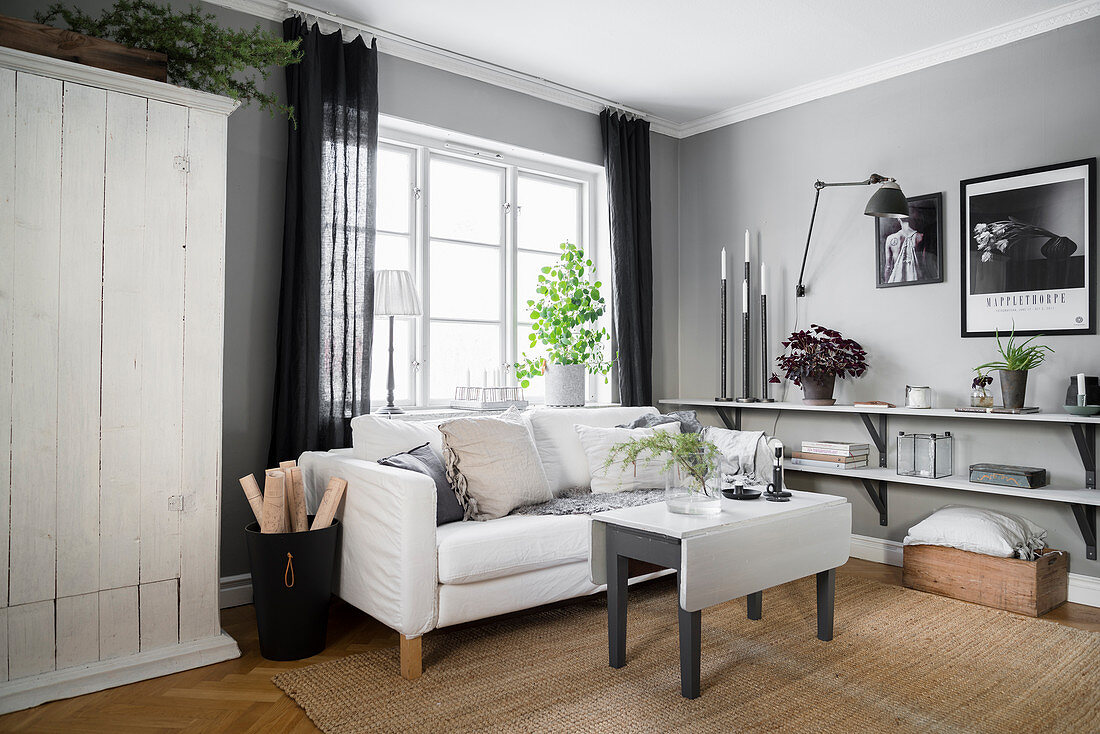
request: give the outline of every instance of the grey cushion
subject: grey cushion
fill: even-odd
[[[701,431],[703,426],[697,417],[696,410],[688,411],[673,411],[666,414],[645,414],[629,424],[619,424],[619,428],[647,428],[672,422],[680,422],[681,433],[696,433]]]
[[[437,498],[436,514],[437,526],[463,519],[464,512],[453,489],[448,482],[443,464],[428,442],[419,447],[378,460],[378,464],[422,473],[432,478],[436,486]]]

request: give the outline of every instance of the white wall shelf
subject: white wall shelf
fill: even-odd
[[[708,399],[661,399],[661,404],[714,409],[727,428],[740,430],[743,410],[761,410],[853,414],[861,419],[878,451],[879,466],[847,470],[824,467],[786,466],[786,471],[846,477],[861,483],[880,515],[880,525],[888,525],[887,489],[890,482],[1059,502],[1070,506],[1085,543],[1087,559],[1097,559],[1096,507],[1100,505],[1100,492],[1096,487],[1096,428],[1100,423],[1100,418],[1075,416],[1063,413],[1041,413],[1019,414],[957,412],[951,409],[919,409],[845,405],[813,406],[792,402],[768,402],[746,403]],[[902,476],[887,468],[887,449],[888,419],[890,415],[899,416],[963,420],[997,420],[1068,426],[1080,456],[1085,473],[1083,486],[1050,486],[1038,489],[1017,488],[971,482],[957,478],[938,479]]]

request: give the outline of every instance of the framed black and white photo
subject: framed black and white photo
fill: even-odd
[[[1095,202],[1096,158],[961,181],[961,336],[982,337],[1015,330],[1018,335],[1095,334],[1096,285]]]
[[[942,240],[942,193],[936,193],[908,198],[909,218],[876,218],[876,237],[877,287],[880,288],[943,282]]]

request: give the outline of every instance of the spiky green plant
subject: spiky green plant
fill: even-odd
[[[1003,360],[986,363],[974,369],[977,370],[992,369],[1009,371],[1034,369],[1044,362],[1048,352],[1055,353],[1051,347],[1039,344],[1028,346],[1032,341],[1042,335],[1033,336],[1019,344],[1015,344],[1014,326],[1006,344],[1002,344],[998,331],[995,331],[998,350]]]
[[[707,478],[717,470],[721,455],[716,445],[704,439],[702,433],[680,433],[658,430],[652,433],[617,444],[611,448],[603,466],[605,472],[617,463],[623,465],[636,464],[641,458],[647,463],[661,461],[663,471],[679,468],[688,481],[688,488],[692,491],[705,492]]]
[[[273,115],[280,114],[294,122],[294,109],[280,102],[277,96],[263,91],[258,87],[257,76],[266,80],[273,69],[301,61],[298,40],[285,41],[257,26],[252,31],[224,29],[213,16],[193,4],[186,12],[145,0],[117,0],[113,6],[95,17],[74,6],[54,3],[43,12],[35,12],[35,21],[48,25],[60,17],[74,32],[116,42],[134,48],[163,53],[167,56],[168,79],[173,84],[231,97],[246,105],[254,101]]]

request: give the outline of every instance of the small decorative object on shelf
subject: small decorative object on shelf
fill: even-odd
[[[1048,354],[1055,351],[1049,346],[1030,343],[1041,335],[1033,336],[1018,344],[1015,343],[1015,327],[1007,340],[1003,345],[998,332],[995,331],[998,351],[1003,359],[978,366],[976,370],[994,369],[999,371],[1003,406],[1007,408],[1023,408],[1025,403],[1027,376],[1028,372],[1042,364]]]
[[[772,479],[766,487],[765,500],[773,502],[788,502],[792,496],[790,492],[783,489],[783,467],[784,445],[780,439],[773,437],[766,442],[773,455],[772,468]]]
[[[900,431],[897,440],[897,474],[901,476],[911,476],[927,478],[941,478],[952,475],[952,451],[953,439],[950,431],[939,434],[908,434]]]
[[[751,320],[750,297],[751,284],[750,265],[751,239],[750,231],[746,229],[745,234],[745,245],[742,310],[742,393],[736,402],[743,403],[757,402],[757,398],[751,396],[751,347],[750,342]]]
[[[528,403],[524,398],[522,387],[469,387],[456,387],[455,396],[450,405],[450,408],[468,410],[505,410],[512,407],[522,410],[528,407]]]
[[[1065,406],[1100,406],[1100,378],[1093,376],[1086,376],[1083,372],[1069,378],[1069,385],[1067,388]]]
[[[869,407],[891,409],[896,407],[895,404],[883,401],[853,401],[853,407]]]
[[[993,381],[992,377],[980,369],[976,369],[977,375],[972,382],[972,391],[970,397],[970,407],[992,408],[994,403],[992,394],[986,389],[991,385]]]
[[[932,409],[932,389],[927,386],[911,386],[907,385],[905,391],[906,407],[913,409]]]
[[[680,514],[718,514],[721,510],[721,477],[718,470],[721,455],[717,447],[700,433],[673,433],[666,431],[655,431],[654,433],[613,445],[604,464],[605,471],[616,464],[629,465],[638,462],[660,462],[666,476],[665,501],[669,511]]]
[[[793,332],[782,344],[786,352],[775,359],[787,377],[804,390],[804,403],[812,405],[832,406],[836,401],[832,396],[836,378],[859,377],[867,371],[866,352],[858,342],[843,337],[839,332],[813,323],[810,329]],[[781,380],[773,372],[771,382],[777,383]]]
[[[1018,408],[1008,408],[1001,406],[985,407],[961,406],[955,408],[955,412],[968,413],[1008,414],[1018,415],[1023,414],[1032,414],[1041,412],[1041,408],[1034,406],[1026,406]]]
[[[986,463],[976,463],[969,466],[971,482],[1023,488],[1038,488],[1048,485],[1047,471],[1042,468]]]

